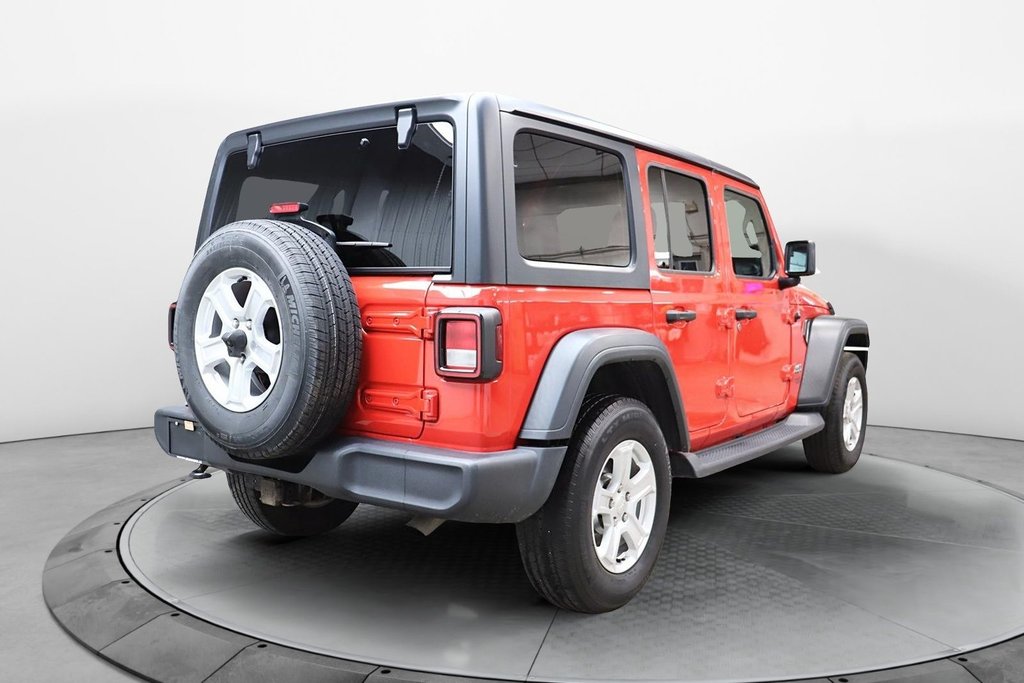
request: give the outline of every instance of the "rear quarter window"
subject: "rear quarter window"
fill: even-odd
[[[631,260],[627,201],[622,163],[617,155],[597,148],[529,132],[518,132],[514,141],[515,193],[517,237],[520,256],[528,260],[576,264],[626,267]]]

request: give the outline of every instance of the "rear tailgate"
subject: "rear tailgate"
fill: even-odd
[[[364,336],[360,379],[356,395],[342,426],[344,431],[418,439],[422,432],[424,420],[436,419],[437,404],[436,391],[424,389],[425,340],[431,333],[430,323],[424,308],[427,291],[431,284],[431,277],[400,276],[356,276],[352,278],[359,305]]]

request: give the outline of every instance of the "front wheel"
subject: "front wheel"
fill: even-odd
[[[830,400],[823,413],[825,426],[823,430],[805,439],[803,443],[806,460],[814,470],[827,473],[842,473],[851,469],[859,460],[865,437],[868,400],[865,369],[860,359],[853,353],[843,352],[837,369]]]
[[[307,537],[331,531],[345,521],[356,509],[357,503],[331,498],[311,488],[255,475],[227,472],[228,485],[234,499],[241,512],[252,522],[265,530],[279,535],[291,537]]]
[[[648,407],[635,399],[609,396],[590,404],[578,421],[556,484],[547,502],[538,512],[517,525],[517,536],[524,567],[534,588],[553,605],[574,611],[594,613],[607,612],[626,604],[648,581],[664,539],[671,494],[671,478],[667,446],[659,425]]]

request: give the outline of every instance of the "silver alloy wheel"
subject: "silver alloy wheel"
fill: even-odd
[[[858,377],[851,377],[848,383],[843,407],[842,422],[843,438],[847,451],[853,451],[859,441],[863,425],[864,414],[863,405],[863,391]]]
[[[625,440],[612,449],[602,467],[595,489],[592,506],[593,543],[598,558],[605,569],[616,574],[626,572],[636,564],[650,539],[656,513],[657,489],[655,470],[649,451],[637,440]]]
[[[220,405],[234,412],[247,412],[257,407],[266,399],[276,382],[280,369],[284,349],[277,304],[267,283],[253,272],[244,268],[236,267],[225,270],[213,279],[204,292],[199,305],[194,325],[194,343],[197,365],[205,387]]]

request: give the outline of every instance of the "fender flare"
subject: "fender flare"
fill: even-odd
[[[870,346],[868,324],[860,319],[823,315],[809,321],[808,344],[802,380],[798,396],[797,410],[822,410],[829,402],[836,371],[843,351],[851,335],[863,335],[865,347]]]
[[[589,385],[599,369],[610,364],[634,361],[652,362],[658,366],[665,380],[672,406],[678,438],[685,451],[689,448],[689,437],[682,400],[671,359],[665,345],[652,333],[629,328],[595,328],[568,333],[556,343],[549,355],[537,384],[519,435],[520,440],[549,442],[568,440],[571,436]]]

